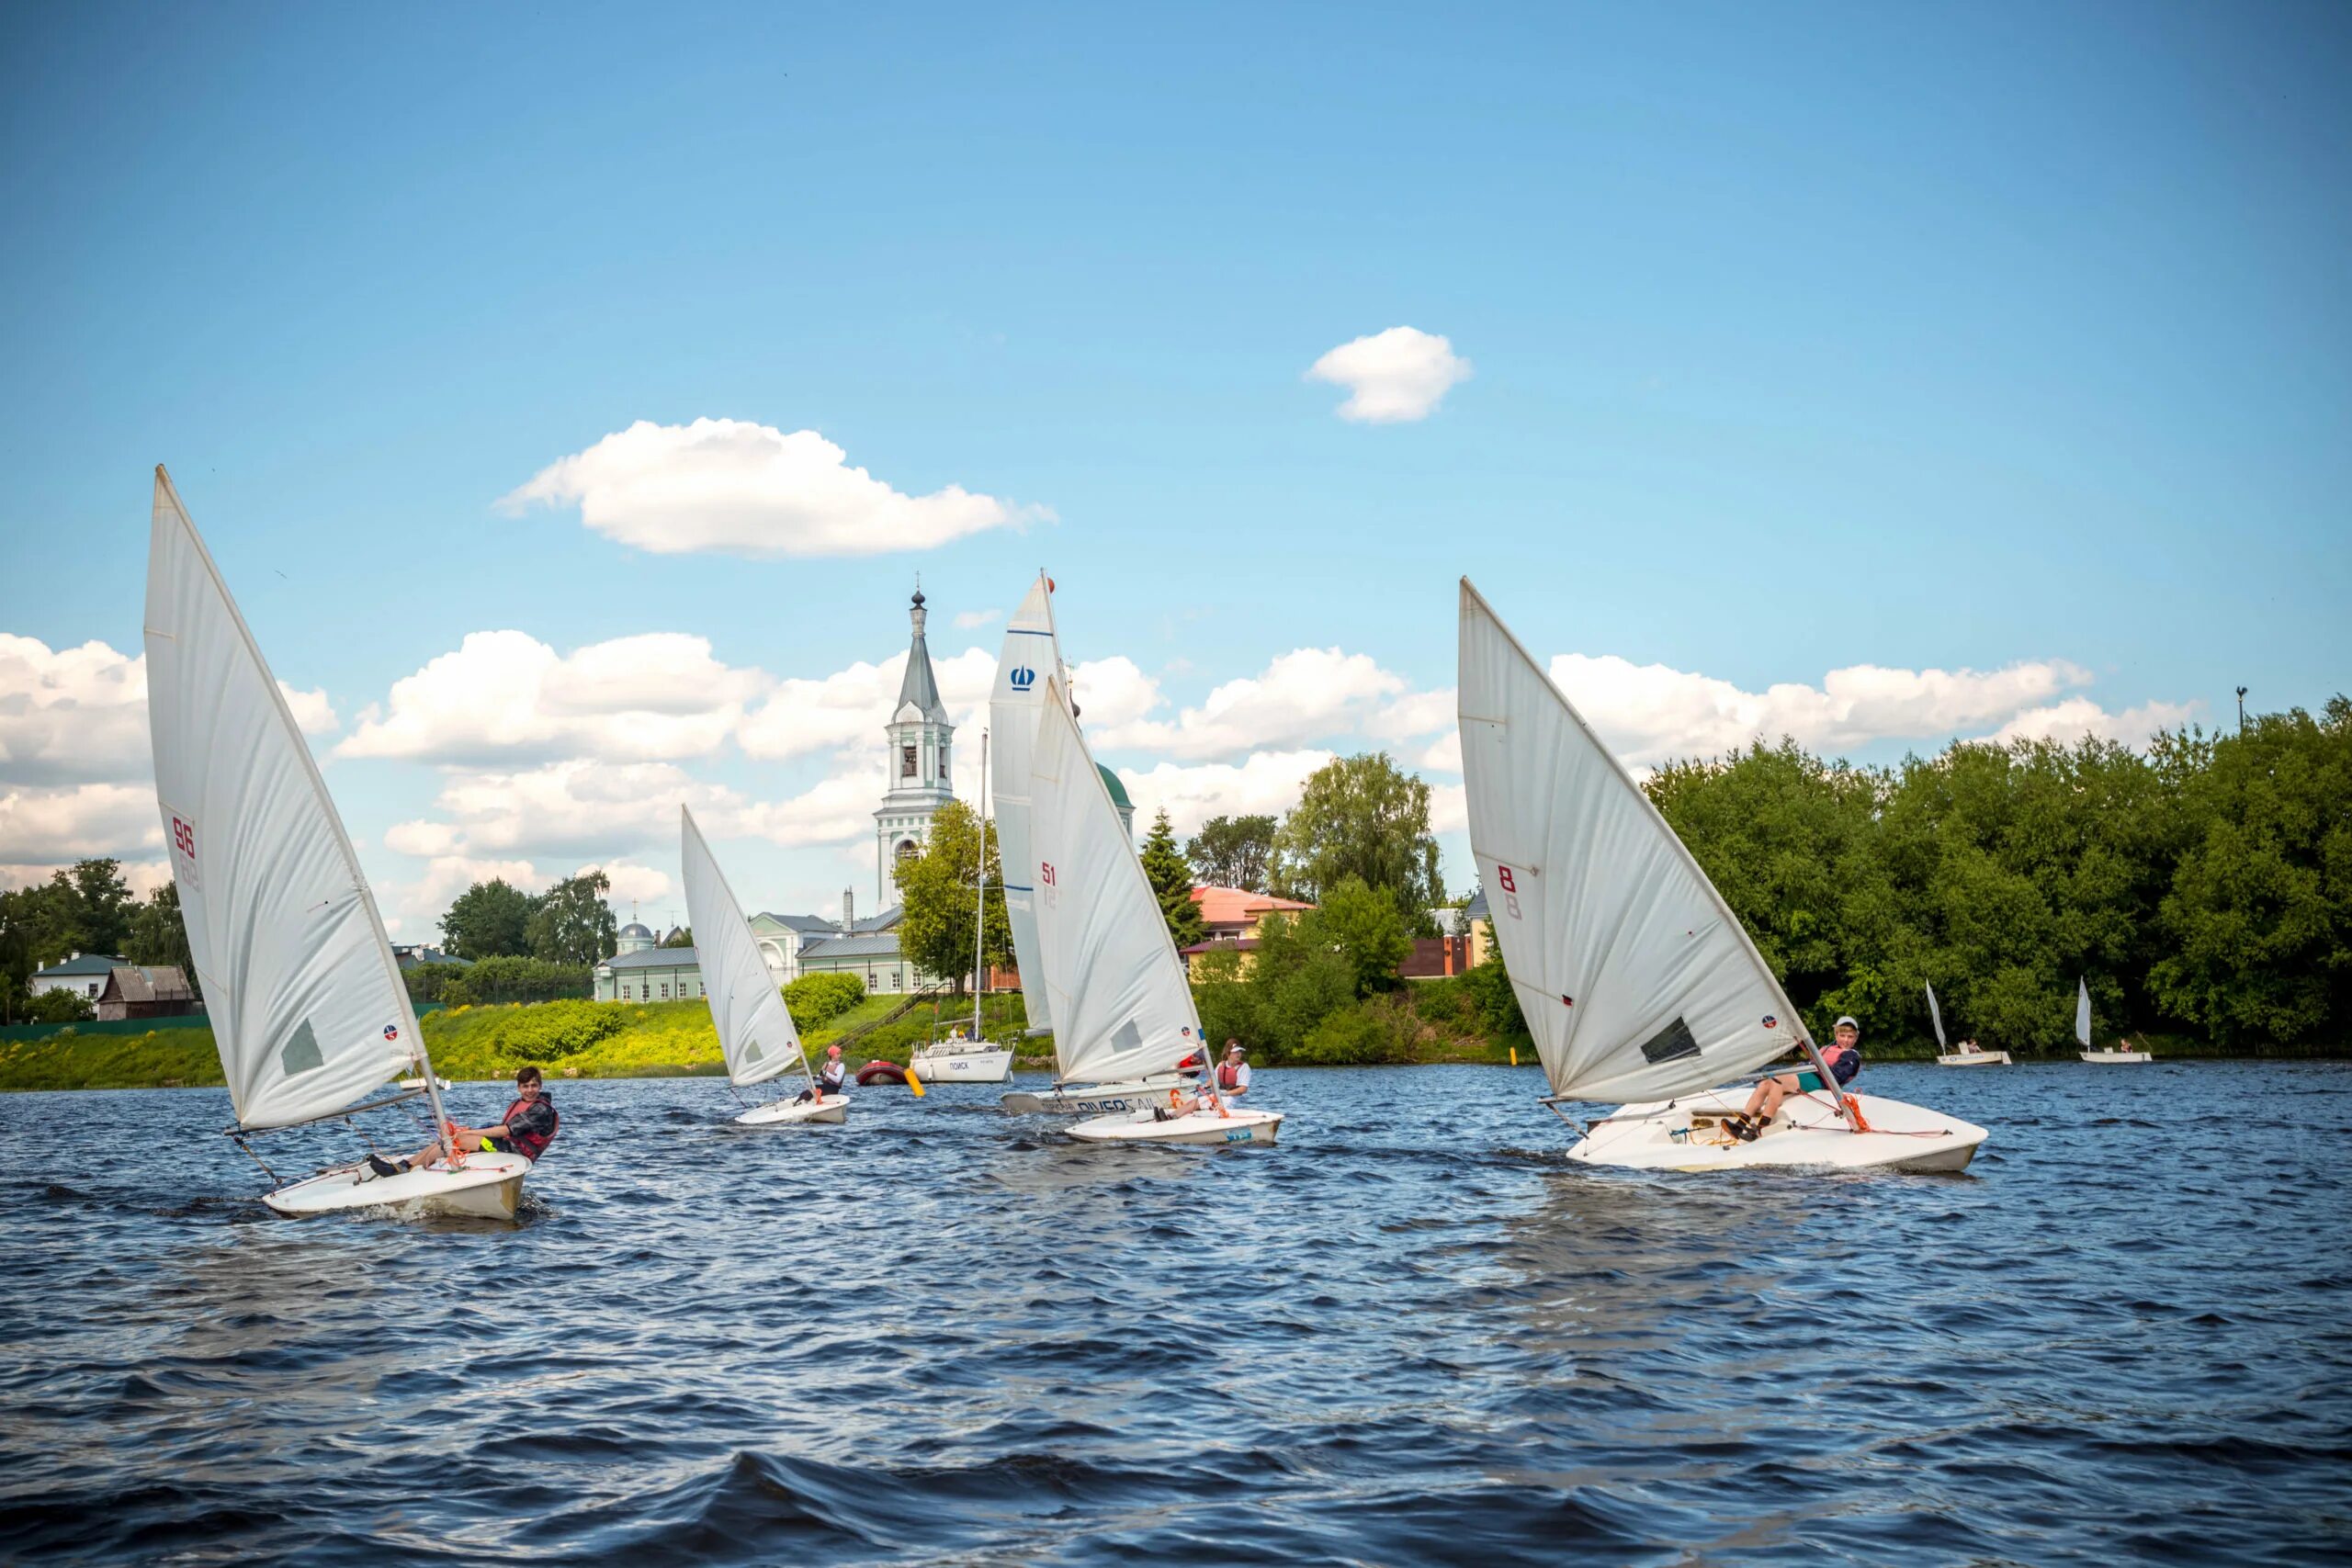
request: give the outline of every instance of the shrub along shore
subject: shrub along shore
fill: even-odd
[[[540,1066],[552,1079],[724,1075],[723,1062],[707,1009],[700,1000],[633,1004],[562,1001],[441,1008],[420,1021],[438,1072],[458,1081],[506,1080],[526,1063]],[[1514,1047],[1522,1066],[1536,1062],[1528,1040],[1491,1035],[1478,1027],[1475,1005],[1458,981],[1438,981],[1366,998],[1332,1028],[1320,1028],[1295,1050],[1252,1048],[1260,1067],[1438,1064],[1508,1065]],[[223,1082],[209,1029],[200,1025],[136,1033],[83,1033],[69,1026],[40,1038],[0,1041],[0,1091],[207,1087]],[[970,1019],[970,1001],[923,1002],[887,1023],[904,998],[868,998],[802,1029],[812,1056],[845,1035],[857,1035],[844,1054],[854,1068],[876,1056],[902,1062],[933,1032]],[[2147,1042],[2161,1055],[2334,1055],[2339,1049],[2222,1051],[2185,1036],[2156,1036]],[[992,1038],[1016,1037],[1026,1022],[1021,997],[990,997],[985,1023]],[[1934,1051],[1907,1043],[1874,1047],[1865,1041],[1865,1056],[1873,1061],[1924,1060]],[[1049,1041],[1024,1041],[1021,1066],[1051,1067]],[[2020,1052],[2019,1061],[2073,1059],[2070,1051],[2041,1057]]]

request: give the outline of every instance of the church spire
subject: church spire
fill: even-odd
[[[951,722],[940,696],[927,648],[925,597],[918,587],[911,597],[910,616],[912,631],[910,653],[896,711],[902,713],[910,703],[924,720],[944,725]]]

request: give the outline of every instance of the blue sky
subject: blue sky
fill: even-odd
[[[2352,17],[2336,6],[1537,7],[1476,17],[1373,7],[466,9],[17,7],[0,15],[0,631],[42,645],[0,668],[0,859],[17,876],[96,848],[161,861],[130,801],[144,761],[71,740],[59,704],[94,701],[54,660],[90,642],[137,657],[149,468],[167,463],[281,678],[332,705],[328,777],[404,936],[426,935],[436,890],[478,865],[526,861],[542,878],[603,858],[675,882],[675,845],[624,812],[567,814],[548,784],[673,817],[681,783],[726,793],[715,840],[750,901],[814,908],[872,877],[848,795],[880,781],[879,740],[797,738],[754,755],[715,708],[649,756],[616,754],[633,721],[580,691],[527,746],[458,745],[418,716],[403,755],[352,739],[406,679],[486,631],[519,632],[563,659],[622,637],[702,637],[742,713],[905,647],[904,596],[921,570],[942,658],[997,643],[954,615],[1011,609],[1038,565],[1053,570],[1067,654],[1100,672],[1102,755],[1185,812],[1259,804],[1306,752],[1388,744],[1442,788],[1455,575],[1476,579],[1630,756],[1720,750],[1747,720],[1871,760],[1969,735],[2226,717],[2240,682],[2259,705],[2315,705],[2346,684],[2352,338],[2346,288]],[[820,436],[902,497],[961,487],[1016,520],[927,547],[852,555],[647,548],[585,525],[578,505],[499,506],[548,467],[630,428],[711,419]],[[1327,351],[1400,325],[1442,338],[1472,370],[1417,420],[1338,418],[1349,390],[1306,377]],[[1831,671],[1891,670],[1859,704]]]

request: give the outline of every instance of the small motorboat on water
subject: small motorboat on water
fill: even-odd
[[[1465,578],[1460,582],[1459,717],[1471,845],[1493,914],[1493,931],[1553,1091],[1543,1102],[1581,1133],[1568,1157],[1588,1164],[1693,1171],[1776,1167],[1961,1170],[1987,1135],[1984,1129],[1914,1105],[1842,1090],[1775,976],[1730,908],[1653,804]],[[1806,1058],[1814,1088],[1791,1095],[1752,1139],[1724,1130],[1724,1119],[1745,1109],[1747,1087],[1721,1087],[1793,1051]],[[1562,1109],[1570,1103],[1631,1101],[1586,1122]]]
[[[1929,983],[1926,987],[1926,995],[1939,1051],[1936,1063],[1939,1067],[1965,1067],[2011,1065],[2007,1052],[1984,1051],[1973,1041],[1963,1041],[1956,1049],[1948,1044],[1941,1021],[1939,1008],[1932,987]]]
[[[1030,798],[1040,978],[1052,1012],[1057,1076],[1050,1094],[1069,1100],[1114,1085],[1140,1098],[1143,1085],[1166,1082],[1159,1100],[1095,1116],[1069,1129],[1081,1142],[1215,1145],[1274,1143],[1283,1115],[1228,1104],[1207,1081],[1195,1087],[1173,1072],[1174,1065],[1205,1051],[1191,987],[1158,902],[1077,725],[1057,677],[1048,677],[1032,756]]]
[[[2082,1061],[2100,1065],[2126,1065],[2153,1063],[2153,1053],[2120,1044],[2115,1048],[2100,1049],[2095,1047],[2092,1032],[2090,1000],[2087,993],[2086,979],[2078,978],[2078,998],[2075,1027]]]
[[[681,861],[691,923],[708,1005],[733,1088],[740,1090],[768,1083],[798,1065],[808,1083],[806,1099],[767,1100],[733,1118],[738,1125],[758,1127],[845,1122],[846,1095],[821,1092],[795,1023],[728,882],[687,807],[681,805]]]
[[[876,1058],[867,1062],[857,1070],[854,1079],[860,1087],[869,1087],[876,1084],[905,1084],[909,1075],[905,1067],[885,1059]]]
[[[203,979],[209,1021],[237,1121],[228,1132],[243,1146],[250,1136],[427,1098],[442,1157],[393,1176],[378,1176],[364,1161],[336,1165],[266,1194],[265,1204],[288,1218],[368,1210],[409,1217],[446,1214],[512,1217],[532,1162],[521,1154],[459,1151],[440,1099],[441,1089],[369,886],[299,725],[165,471],[155,468],[144,624],[149,716],[157,798],[192,964]],[[418,1091],[370,1099],[394,1077],[413,1073]]]

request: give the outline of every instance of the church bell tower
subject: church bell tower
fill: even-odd
[[[938,691],[925,639],[925,597],[918,588],[910,599],[911,643],[899,699],[887,728],[886,796],[875,814],[877,825],[877,914],[899,902],[895,872],[899,858],[918,852],[927,841],[933,815],[953,797],[951,762],[953,727]]]

